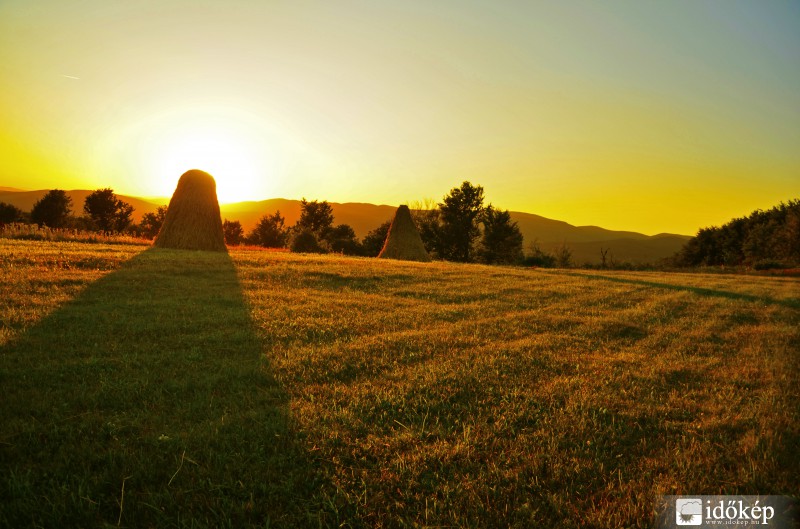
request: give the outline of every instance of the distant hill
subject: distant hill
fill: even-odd
[[[609,230],[595,226],[579,226],[529,213],[511,212],[511,219],[517,222],[525,240],[526,249],[531,242],[536,241],[543,250],[552,251],[564,242],[571,250],[575,264],[600,263],[600,249],[610,248],[608,257],[620,262],[645,263],[672,256],[692,237],[682,235],[664,234],[650,236],[635,232]],[[260,201],[250,201],[221,205],[221,214],[224,219],[240,221],[246,232],[250,231],[261,216],[279,211],[290,227],[300,218],[300,201],[278,198]],[[336,224],[349,224],[360,239],[367,233],[393,217],[397,206],[362,203],[331,203]],[[25,211],[30,211],[34,203],[48,191],[15,191],[0,187],[0,202],[10,203]],[[121,199],[134,206],[134,221],[138,222],[144,213],[155,211],[158,206],[168,204],[169,198],[144,198],[119,195]],[[85,197],[93,191],[86,190],[73,190],[66,193],[73,199],[73,211],[81,213]]]
[[[580,265],[585,263],[596,264],[601,263],[601,250],[609,250],[607,254],[607,260],[609,264],[613,262],[619,263],[626,262],[638,264],[654,262],[664,258],[674,256],[690,238],[689,236],[662,234],[643,239],[625,238],[597,241],[575,242],[566,240],[566,244],[572,253],[572,259],[575,264]],[[561,242],[540,242],[539,247],[546,251],[552,252],[561,246]],[[526,238],[526,243],[532,239]]]
[[[618,262],[646,263],[673,256],[692,237],[678,234],[661,234],[650,236],[635,232],[610,230],[595,226],[575,226],[562,221],[550,219],[533,214],[517,212],[511,212],[511,219],[517,222],[526,244],[536,241],[541,249],[551,252],[565,243],[572,250],[573,261],[577,264],[601,262],[601,249],[610,249],[607,258]]]
[[[266,214],[272,214],[279,211],[286,220],[287,225],[294,225],[299,218],[301,211],[301,201],[284,199],[270,199],[256,202],[244,202],[221,205],[221,215],[225,218],[241,222],[246,231],[252,229],[260,217]],[[362,203],[331,203],[335,224],[347,224],[351,226],[359,238],[363,238],[368,232],[376,228],[384,222],[393,218],[397,206],[377,205]]]

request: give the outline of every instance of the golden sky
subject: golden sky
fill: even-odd
[[[726,0],[651,2],[613,1],[393,1],[3,0],[0,13],[0,185],[30,189],[112,187],[117,193],[142,196],[169,196],[183,171],[198,167],[216,176],[221,201],[256,200],[278,197],[397,204],[441,197],[465,180],[484,186],[487,200],[501,208],[534,213],[576,224],[654,233],[688,233],[800,195],[800,2]]]

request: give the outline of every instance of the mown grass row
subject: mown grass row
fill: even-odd
[[[650,527],[658,494],[794,494],[798,487],[800,284],[796,279],[710,275],[526,270],[441,263],[426,264],[239,250],[226,255],[121,247],[0,241],[4,295],[0,380],[6,392],[0,434],[0,463],[7,471],[0,481],[0,525],[49,525],[64,519],[77,525],[172,526],[526,527],[533,524],[564,527]]]

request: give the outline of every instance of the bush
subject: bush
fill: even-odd
[[[790,266],[783,262],[775,260],[762,260],[754,263],[753,268],[758,271],[769,270],[783,269],[790,268]]]
[[[302,253],[325,253],[325,250],[321,246],[315,235],[310,230],[299,230],[293,237],[290,246],[291,252]]]
[[[347,255],[362,255],[362,248],[352,227],[346,224],[340,224],[330,229],[325,235],[324,240],[324,244],[329,248],[331,252],[340,253]]]
[[[370,257],[377,257],[380,253],[385,243],[391,223],[391,220],[385,222],[367,234],[362,241],[361,245],[364,255]]]
[[[23,213],[20,209],[13,205],[4,202],[0,202],[0,223],[10,223],[20,221],[23,217]]]
[[[523,266],[550,268],[555,268],[557,261],[557,257],[542,250],[539,246],[537,241],[533,241],[529,246],[530,253],[523,258],[521,262]]]
[[[262,216],[252,231],[244,240],[248,244],[272,248],[282,248],[286,247],[289,232],[285,226],[285,218],[277,210],[274,214]]]
[[[226,245],[234,246],[239,245],[244,241],[244,231],[239,220],[230,221],[226,218],[223,222],[223,234]]]

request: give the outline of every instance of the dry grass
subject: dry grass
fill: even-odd
[[[33,241],[70,242],[101,243],[141,245],[150,244],[151,240],[122,233],[110,233],[60,228],[51,228],[34,224],[11,223],[0,226],[0,238]]]
[[[190,170],[182,175],[170,201],[165,219],[154,245],[161,248],[216,251],[226,251],[215,182],[212,176],[200,170]]]
[[[611,527],[648,526],[654,498],[659,494],[792,493],[797,487],[798,464],[794,456],[798,441],[798,315],[800,292],[798,281],[722,276],[615,273],[548,272],[439,263],[424,266],[366,260],[304,259],[233,255],[254,316],[277,378],[291,395],[291,412],[345,504],[367,525],[524,526],[534,523]]]
[[[150,250],[113,272],[125,255],[98,253],[98,245],[78,247],[7,241],[0,250],[6,301],[1,314],[17,314],[0,352],[0,375],[7,398],[0,422],[0,463],[7,471],[0,481],[0,525],[29,520],[48,526],[66,518],[81,526],[117,523],[122,483],[126,484],[122,526],[484,527],[650,527],[659,494],[797,494],[800,434],[800,281],[794,278],[684,274],[554,271],[231,250],[231,254]],[[107,261],[102,271],[49,263]],[[50,291],[59,293],[55,303],[45,301]],[[53,344],[36,351],[24,344]],[[24,365],[39,366],[24,377]]]

